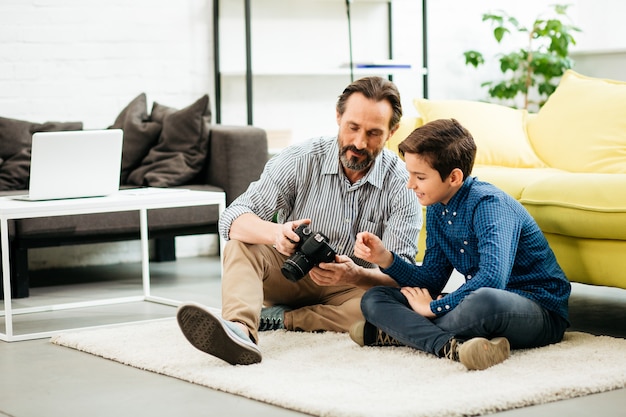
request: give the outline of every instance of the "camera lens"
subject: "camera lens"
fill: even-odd
[[[281,266],[281,271],[285,277],[291,281],[296,282],[303,278],[311,269],[313,265],[311,265],[308,259],[302,254],[297,252],[285,261],[282,267]]]
[[[333,262],[335,257],[336,252],[328,243],[328,238],[320,232],[315,233],[313,236],[310,228],[306,225],[301,225],[294,230],[300,238],[295,253],[285,260],[281,269],[282,274],[291,281],[296,282],[304,277],[313,267],[321,262]]]

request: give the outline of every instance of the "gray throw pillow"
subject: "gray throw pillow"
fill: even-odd
[[[32,133],[38,132],[76,130],[81,130],[83,126],[82,122],[56,122],[36,123],[15,119],[0,117],[0,162],[0,186],[0,190],[17,190],[28,189],[30,169],[30,161],[32,138]]]
[[[33,123],[31,122],[20,120],[0,117],[0,158],[6,160],[17,153],[24,148],[30,148],[32,140],[32,129]]]
[[[25,147],[5,161],[0,160],[0,191],[15,190],[27,190],[29,186],[31,147]]]
[[[208,153],[208,135],[211,118],[208,95],[204,95],[194,103],[183,109],[179,110],[165,106],[155,102],[152,109],[151,120],[162,123],[162,130],[157,144],[151,149],[138,168],[131,172],[128,178],[128,184],[159,187],[166,187],[186,184],[196,176],[203,168]]]
[[[120,183],[125,184],[130,173],[141,164],[142,161],[157,141],[161,131],[161,123],[150,120],[147,110],[147,101],[145,93],[141,93],[126,106],[118,116],[110,129],[122,129],[124,133]]]

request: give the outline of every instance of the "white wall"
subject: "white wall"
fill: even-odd
[[[83,121],[86,128],[103,128],[109,126],[124,106],[139,93],[145,92],[150,100],[176,107],[186,106],[207,92],[213,101],[212,0],[1,0],[0,5],[0,116],[42,122],[50,120]],[[319,76],[320,72],[348,61],[347,19],[344,0],[253,0],[253,63],[257,72],[273,73],[255,77],[255,124],[270,131],[286,131],[296,143],[311,136],[336,132],[334,109],[336,97],[350,80],[348,74]],[[499,74],[492,64],[477,70],[464,65],[462,52],[471,48],[479,49],[488,56],[499,51],[487,24],[481,21],[481,14],[492,9],[503,9],[528,24],[551,3],[540,0],[515,1],[511,0],[430,0],[428,4],[429,54],[429,94],[431,98],[485,99],[487,93],[479,84]],[[620,21],[626,14],[626,3],[616,0],[571,0],[574,23],[583,29],[576,52],[581,58],[580,68],[583,73],[626,80],[624,53],[626,49],[626,30]],[[246,124],[244,78],[231,75],[244,69],[243,1],[222,0],[222,67],[231,73],[224,85],[223,124]],[[382,59],[386,56],[386,13],[384,3],[352,0],[354,60]],[[421,67],[421,0],[395,0],[394,8],[395,57]],[[422,76],[417,72],[394,77],[400,89],[406,114],[415,114],[411,99],[422,96]],[[101,247],[80,249],[60,248],[51,258],[75,258],[78,263],[101,262]],[[106,247],[112,259],[139,259],[132,243]],[[209,250],[214,244],[185,241],[185,254]],[[42,265],[48,265],[51,256],[37,252],[32,258]],[[311,74],[292,74],[304,66]],[[275,75],[282,69],[292,75]]]
[[[572,55],[575,61],[575,69],[584,74],[597,77],[601,77],[619,80],[626,80],[626,26],[623,21],[626,14],[626,3],[616,0],[603,0],[595,2],[579,0],[577,19],[582,28],[587,29],[581,37]]]
[[[125,105],[141,92],[145,92],[149,99],[175,107],[189,105],[204,93],[212,91],[211,2],[201,0],[109,0],[105,1],[85,0],[3,0],[0,4],[0,115],[40,122],[51,120],[82,120],[87,128],[100,128],[109,126]]]
[[[501,78],[495,57],[497,53],[511,50],[509,39],[515,39],[515,44],[521,47],[527,42],[524,37],[508,38],[505,49],[492,37],[490,24],[482,21],[482,14],[489,11],[504,10],[517,19],[528,28],[536,17],[545,13],[553,3],[570,4],[568,12],[573,24],[582,29],[581,33],[575,33],[576,45],[572,47],[574,61],[574,69],[586,75],[626,80],[626,28],[622,21],[626,13],[626,3],[616,0],[571,0],[559,2],[547,2],[543,0],[529,0],[522,2],[514,0],[485,0],[473,1],[451,0],[430,0],[428,4],[429,68],[429,97],[435,99],[487,99],[486,88],[479,87],[482,82]],[[477,69],[464,64],[463,52],[470,49],[481,51],[485,57],[493,59]]]

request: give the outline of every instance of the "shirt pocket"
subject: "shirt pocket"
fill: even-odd
[[[375,222],[367,220],[363,220],[356,225],[355,224],[356,229],[354,231],[354,236],[356,239],[356,234],[366,231],[376,235],[382,238],[383,228],[383,221]]]

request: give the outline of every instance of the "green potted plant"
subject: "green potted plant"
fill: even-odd
[[[510,38],[515,33],[525,34],[527,38],[526,46],[507,53],[499,54],[499,63],[504,79],[496,81],[488,81],[481,84],[482,87],[488,87],[488,93],[490,97],[504,101],[514,107],[521,107],[514,104],[522,102],[525,109],[540,108],[556,88],[562,74],[572,67],[573,62],[569,55],[569,46],[575,45],[574,32],[580,32],[579,28],[571,24],[567,12],[568,5],[553,5],[554,16],[549,18],[537,17],[530,28],[521,25],[517,19],[502,11],[483,14],[482,20],[492,24],[494,38],[500,44],[508,34]],[[482,53],[474,50],[464,52],[465,64],[477,67],[486,62]]]

